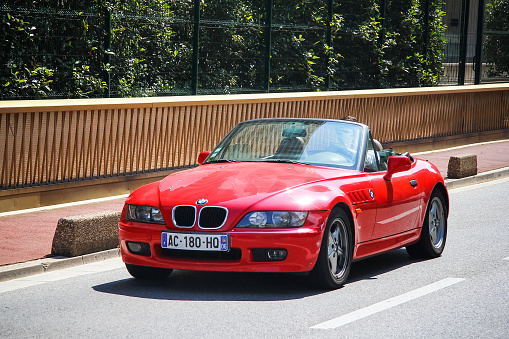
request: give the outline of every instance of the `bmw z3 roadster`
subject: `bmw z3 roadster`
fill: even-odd
[[[119,224],[119,235],[122,258],[130,275],[140,279],[165,279],[174,269],[185,270],[253,272],[309,272],[309,278],[318,287],[332,289],[340,287],[346,282],[353,261],[404,247],[411,256],[433,258],[442,255],[446,241],[449,200],[444,181],[436,167],[427,161],[415,159],[408,154],[396,154],[390,149],[385,150],[373,138],[369,127],[361,123],[338,120],[281,118],[252,120],[240,123],[210,152],[200,152],[197,167],[171,174],[161,181],[146,185],[136,190],[127,198]]]

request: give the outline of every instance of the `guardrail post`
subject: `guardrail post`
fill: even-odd
[[[383,43],[383,42],[385,35],[385,29],[386,23],[385,25],[386,13],[387,4],[386,6],[386,0],[380,0],[380,4],[379,19],[381,27],[379,38],[379,43]]]
[[[265,45],[266,49],[265,54],[266,54],[265,59],[265,91],[268,93],[270,90],[270,81],[271,65],[272,35],[272,27],[273,5],[273,0],[266,0],[266,30]]]
[[[387,5],[386,0],[380,0],[379,7],[380,5],[379,15],[378,13],[378,18],[380,22],[380,31],[378,39],[378,47],[381,51],[383,45],[385,41],[386,27],[386,19]],[[378,75],[378,83],[377,85],[381,88],[383,88],[384,78],[384,76],[382,72]],[[379,68],[381,71],[380,64],[380,63],[378,63]]]
[[[465,68],[467,48],[468,31],[469,11],[470,4],[470,0],[462,0],[461,22],[460,43],[459,63],[458,68],[458,85],[464,85],[465,79]]]
[[[476,43],[475,62],[474,71],[475,75],[474,84],[480,84],[482,69],[482,58],[483,36],[484,17],[485,5],[485,0],[479,0],[478,8],[477,31]]]
[[[103,59],[104,66],[110,64],[111,60],[111,21],[112,13],[107,6],[105,9],[105,20],[104,29],[105,33],[104,42],[103,49],[104,47],[104,61]],[[110,83],[111,85],[110,73],[106,68],[104,71],[104,77],[106,84],[106,88],[104,93],[104,97],[109,98],[110,96]]]
[[[429,14],[430,0],[424,0],[424,25],[425,27],[423,39],[423,52],[424,62],[423,67],[427,68],[429,56],[428,57],[429,41]]]
[[[193,95],[197,95],[199,64],[199,42],[200,20],[200,0],[194,0],[194,19],[193,42],[193,49],[192,62],[191,83],[191,91]]]
[[[331,77],[329,69],[330,67],[330,49],[332,46],[332,27],[331,27],[333,15],[333,8],[334,0],[329,0],[328,3],[328,14],[327,21],[326,42],[327,46],[329,49],[327,53],[326,63],[327,67],[325,82],[326,89],[329,90],[330,88],[330,83]]]

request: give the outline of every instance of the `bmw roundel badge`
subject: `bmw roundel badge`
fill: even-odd
[[[370,188],[369,192],[371,199],[374,199],[374,194],[372,190]]]
[[[203,205],[207,203],[209,201],[206,199],[201,199],[197,200],[196,204],[199,205]]]

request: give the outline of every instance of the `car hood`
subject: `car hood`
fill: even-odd
[[[242,200],[244,206],[254,203],[279,192],[285,192],[304,185],[330,179],[360,174],[355,171],[306,165],[281,163],[264,163],[247,162],[243,163],[228,163],[203,165],[193,169],[175,173],[160,181],[159,190],[161,206],[190,205],[195,205],[198,199],[207,199],[210,206],[219,204],[223,206],[229,202]]]

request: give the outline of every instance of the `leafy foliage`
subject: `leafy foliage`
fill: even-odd
[[[6,58],[2,55],[1,67],[5,70],[0,78],[1,84],[1,93],[3,99],[5,94],[14,97],[25,95],[35,98],[45,97],[50,90],[49,85],[52,81],[53,70],[45,67],[41,67],[34,62],[33,58],[23,58],[35,47],[34,36],[34,32],[36,28],[25,21],[19,16],[14,16],[8,13],[2,13],[3,18],[0,28],[1,35],[6,38],[2,38],[2,54],[10,54],[11,58]]]
[[[222,0],[218,1],[206,1],[202,2],[200,17],[201,21],[199,34],[200,38],[199,61],[199,93],[227,93],[240,90],[246,92],[261,91],[264,80],[264,30],[261,24],[265,19],[265,9],[263,1],[249,0]]]
[[[96,12],[95,1],[77,4],[66,1],[44,0],[37,1],[9,0],[1,10],[0,34],[2,43],[5,48],[0,48],[0,72],[1,90],[0,95],[1,99],[14,98],[74,97],[84,97],[102,94],[106,84],[100,79],[101,62],[94,54],[99,44],[95,39],[104,33],[93,21],[101,22],[100,15]]]
[[[126,0],[111,3],[110,7],[112,12],[112,41],[111,52],[112,76],[112,92],[119,96],[148,96],[160,94],[169,94],[176,89],[189,89],[192,50],[189,38],[191,30],[192,1],[137,0]],[[179,20],[182,16],[187,20]]]
[[[402,0],[393,0],[388,3],[386,12],[388,12],[386,34],[382,48],[383,81],[384,87],[408,87],[436,85],[442,72],[442,65],[446,41],[444,34],[446,28],[441,19],[445,14],[442,10],[443,0],[430,1],[428,18],[426,21],[425,0],[414,0],[410,2]]]
[[[487,4],[486,23],[485,27],[486,33],[486,40],[484,46],[484,50],[486,62],[490,63],[489,76],[509,76],[509,0],[495,0]]]
[[[198,93],[266,92],[268,82],[270,91],[302,91],[435,85],[442,72],[443,51],[445,44],[442,6],[444,0],[431,0],[427,18],[423,0],[334,0],[331,9],[329,0],[273,0],[272,15],[269,19],[266,0],[200,0],[200,17],[198,73]],[[8,0],[0,9],[0,99],[43,98],[101,97],[108,93],[116,97],[191,94],[194,27],[194,0],[93,0],[79,2],[75,0]],[[111,21],[110,36],[107,31],[109,17]]]

